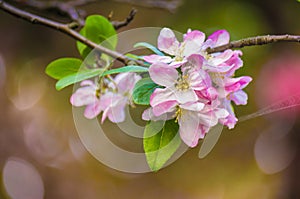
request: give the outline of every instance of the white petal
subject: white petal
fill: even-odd
[[[181,138],[185,143],[186,144],[191,147],[195,147],[198,143],[198,141],[200,137],[199,125],[200,125],[199,121],[199,117],[197,113],[198,112],[190,111],[183,111],[181,116],[178,121],[179,125],[180,126],[179,131]]]
[[[184,104],[190,102],[194,102],[198,100],[198,96],[196,94],[193,90],[189,89],[190,90],[186,90],[180,91],[182,90],[176,90],[174,93],[174,97],[175,95],[176,99],[179,103]]]
[[[163,28],[160,33],[160,34],[158,38],[158,46],[159,50],[160,50],[170,55],[175,55],[179,47],[179,43],[175,36],[174,32],[171,29],[167,28]]]

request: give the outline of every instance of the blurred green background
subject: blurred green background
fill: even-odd
[[[74,126],[69,98],[72,92],[71,87],[58,92],[54,89],[55,82],[43,72],[49,62],[60,57],[79,57],[74,40],[60,32],[38,25],[34,25],[0,11],[0,55],[2,60],[0,66],[0,175],[2,182],[0,189],[0,198],[28,198],[64,199],[133,198],[150,199],[154,198],[219,199],[247,199],[300,198],[300,168],[299,137],[300,129],[297,120],[297,109],[282,115],[274,114],[264,117],[256,118],[240,123],[232,130],[224,129],[219,142],[210,154],[202,160],[198,158],[199,146],[186,152],[182,157],[169,166],[156,173],[136,174],[123,173],[106,167],[91,156],[81,143]],[[107,16],[113,11],[113,20],[123,20],[134,6],[139,11],[133,22],[126,27],[120,29],[119,32],[139,27],[168,27],[183,33],[189,28],[202,30],[207,35],[218,29],[227,29],[231,35],[231,41],[251,36],[270,34],[300,34],[300,4],[295,0],[276,1],[268,0],[231,0],[227,1],[215,0],[184,0],[176,9],[171,10],[148,6],[140,1],[139,5],[118,1],[101,1],[81,7],[89,14],[99,14]],[[240,116],[252,113],[271,103],[268,92],[283,93],[276,86],[272,86],[276,79],[269,78],[278,68],[284,67],[289,71],[285,64],[289,61],[289,67],[300,67],[299,55],[300,45],[295,43],[282,43],[269,45],[243,48],[244,67],[238,71],[237,75],[250,75],[255,80],[245,89],[249,95],[249,101],[247,106],[236,107],[236,114]],[[10,184],[9,176],[19,176],[25,174],[28,183]],[[300,85],[298,69],[291,78],[295,79],[293,85]],[[121,140],[119,144],[132,149],[132,141]],[[114,129],[110,131],[112,137],[120,132]],[[140,148],[141,140],[135,142]],[[285,84],[282,89],[289,88]],[[50,13],[41,12],[46,16]],[[14,169],[14,165],[20,165]],[[17,196],[21,193],[22,197]]]

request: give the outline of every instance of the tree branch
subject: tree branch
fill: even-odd
[[[128,64],[132,60],[119,52],[113,51],[109,49],[95,43],[89,40],[83,36],[78,33],[78,32],[72,29],[76,27],[76,23],[65,24],[57,22],[38,16],[19,9],[7,3],[2,0],[0,0],[0,9],[4,10],[6,12],[19,18],[21,18],[34,24],[40,24],[59,31],[68,35],[76,40],[77,40],[85,44],[93,49],[96,49],[103,53],[108,55],[124,63],[124,64]],[[144,65],[143,62],[138,61],[134,61],[136,62],[140,65]]]
[[[19,9],[9,4],[4,2],[4,0],[0,0],[0,9],[1,9],[15,16],[23,19],[35,24],[40,24],[62,32],[92,48],[99,50],[99,51],[108,55],[126,64],[127,64],[133,60],[122,54],[116,51],[111,50],[95,43],[89,40],[83,36],[73,29],[79,25],[74,22],[69,24],[65,24],[61,23],[48,19],[35,15]],[[237,48],[242,48],[246,46],[262,45],[267,44],[278,42],[296,42],[300,43],[300,36],[296,35],[291,35],[285,34],[287,35],[268,35],[252,37],[230,42],[230,43],[220,46],[213,48],[208,48],[207,51],[209,53],[221,52],[228,49]],[[135,10],[132,10],[130,15],[123,24],[124,24],[133,19],[127,19],[135,15]],[[143,61],[134,61],[140,65],[144,65]]]
[[[121,21],[113,21],[111,22],[115,29],[117,30],[122,27],[127,26],[134,18],[137,12],[137,10],[133,8],[130,12],[128,16],[127,16],[125,20]]]
[[[209,53],[221,52],[227,50],[227,49],[238,48],[242,48],[246,46],[264,45],[267,44],[278,42],[300,42],[300,36],[296,35],[291,35],[288,34],[284,35],[268,35],[252,37],[239,40],[230,42],[230,43],[220,46],[213,48],[208,48],[207,51]]]
[[[95,0],[74,0],[65,2],[63,1],[48,1],[28,0],[14,0],[14,1],[24,5],[27,6],[41,10],[45,10],[54,11],[61,13],[65,15],[70,19],[77,22],[82,26],[84,25],[84,11],[76,8],[76,6],[80,6],[95,2]]]

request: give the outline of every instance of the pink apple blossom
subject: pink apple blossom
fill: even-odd
[[[204,90],[207,86],[206,79],[204,78],[209,78],[208,74],[204,71],[200,70],[199,71],[191,70],[183,70],[181,74],[175,69],[164,63],[157,62],[151,65],[149,69],[149,73],[151,78],[155,83],[164,87],[165,88],[156,88],[151,96],[150,101],[150,105],[153,107],[164,102],[175,101],[182,104],[189,102],[194,102],[198,101],[198,97],[196,91]]]
[[[86,80],[81,83],[81,88],[77,89],[71,97],[70,101],[73,106],[87,106],[84,112],[84,116],[89,119],[95,118],[102,112],[103,112],[101,121],[103,122],[108,117],[111,122],[117,123],[125,121],[125,108],[127,104],[132,104],[131,99],[132,93],[135,83],[142,78],[134,73],[122,73],[117,75],[114,79],[104,79],[103,82],[106,86],[100,89],[95,83],[89,80]]]
[[[196,30],[192,31],[188,31],[188,33],[184,35],[183,42],[180,43],[177,39],[174,33],[171,29],[167,28],[163,28],[160,33],[157,44],[158,45],[158,49],[166,53],[171,56],[164,56],[156,55],[144,56],[144,60],[150,63],[161,62],[168,63],[175,68],[187,62],[186,58],[193,54],[195,54],[200,53],[202,44],[203,44],[205,38],[205,34],[201,32]],[[169,57],[172,56],[174,57]]]
[[[248,95],[242,90],[253,80],[249,76],[233,77],[236,70],[242,67],[243,63],[240,57],[243,53],[238,50],[230,50],[208,54],[206,50],[209,48],[214,48],[229,43],[230,39],[229,33],[225,30],[219,30],[210,35],[205,42],[205,36],[202,32],[189,30],[184,36],[183,42],[179,42],[176,38],[174,32],[167,28],[162,29],[158,38],[158,49],[165,53],[165,56],[157,55],[144,56],[144,60],[150,63],[149,74],[151,79],[163,88],[156,88],[150,98],[150,108],[146,109],[143,114],[143,119],[148,120],[167,120],[175,118],[179,125],[179,132],[182,139],[188,146],[193,147],[197,145],[199,139],[203,138],[208,131],[219,122],[231,128],[235,126],[237,119],[233,109],[232,102],[236,105],[243,105],[247,104]]]

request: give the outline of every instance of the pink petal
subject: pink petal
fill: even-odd
[[[132,90],[133,90],[136,83],[136,82],[140,80],[141,78],[140,76],[134,73],[121,73],[117,75],[114,80],[117,85],[119,94],[120,93],[124,93],[129,92],[130,94]]]
[[[225,118],[226,119],[221,119],[220,122],[224,125],[226,125],[229,129],[233,129],[238,120],[234,115],[230,114],[230,115]]]
[[[202,91],[198,91],[196,92],[197,96],[201,99],[199,100],[207,100],[209,102],[213,100],[217,99],[218,95],[218,94],[217,90],[213,87],[209,87],[209,88],[201,90]]]
[[[115,123],[119,123],[124,121],[125,119],[125,109],[124,111],[126,104],[126,100],[124,99],[120,101],[119,102],[116,106],[112,107],[111,108],[107,115],[108,115],[110,121]]]
[[[176,69],[171,67],[164,63],[155,63],[151,65],[149,69],[149,73],[151,78],[156,84],[161,85],[166,87],[170,87],[174,85],[176,82],[178,78],[178,73]]]
[[[176,98],[172,89],[167,88],[161,89],[163,88],[156,88],[150,97],[150,105],[153,107],[157,106],[159,104],[167,101],[171,101],[176,100]]]
[[[208,132],[209,132],[210,129],[211,128],[203,125],[200,125],[199,127],[200,131],[200,135],[199,138],[202,139],[203,139]]]
[[[181,138],[184,142],[186,144],[190,147],[195,147],[198,143],[198,141],[200,137],[200,132],[199,125],[200,125],[199,121],[199,117],[197,113],[198,112],[190,111],[184,111],[184,109],[181,117],[180,117],[178,121],[179,125],[180,126],[179,131]]]
[[[189,78],[190,88],[192,88],[194,90],[201,90],[206,88],[211,87],[211,79],[208,73],[203,70],[200,69],[196,71],[191,70],[188,74]]]
[[[241,76],[243,77],[233,78],[227,78],[224,80],[225,84],[225,90],[230,93],[233,92],[240,90],[246,87],[252,80],[252,78],[248,76]]]
[[[222,108],[218,108],[214,110],[214,112],[216,116],[216,118],[221,119],[222,118],[226,118],[229,114],[229,113],[226,109]]]
[[[161,62],[166,63],[170,63],[173,59],[171,57],[167,56],[162,56],[154,54],[153,55],[145,56],[143,58],[146,62],[150,63]]]
[[[235,72],[238,69],[243,66],[243,62],[241,58],[239,56],[243,55],[242,54],[242,52],[238,50],[235,50],[233,56],[223,64],[229,65],[227,66],[232,66],[230,70],[226,72],[227,77],[228,76],[232,76]]]
[[[183,45],[184,50],[183,52],[183,56],[187,57],[193,54],[200,53],[202,45],[205,39],[205,34],[199,31],[195,30],[190,32],[189,32],[185,35]]]
[[[171,29],[167,28],[163,28],[160,33],[160,34],[158,38],[158,45],[157,45],[159,49],[160,50],[170,55],[175,55],[179,47],[179,43],[175,36],[174,32]]]
[[[221,53],[214,54],[214,56],[209,59],[209,64],[215,66],[219,65],[227,61],[234,55],[234,51],[233,51],[229,49],[230,50],[227,50]]]
[[[152,109],[152,107],[147,108],[149,109],[144,110],[143,114],[142,115],[142,119],[147,121],[152,120],[154,119],[154,115]]]
[[[204,57],[198,54],[193,54],[187,58],[189,64],[191,64],[193,69],[197,70],[201,68],[202,68],[203,63],[204,61]]]
[[[172,61],[169,65],[170,67],[177,68],[181,66],[187,62],[187,61],[188,60],[184,59],[181,61]]]
[[[227,126],[230,129],[234,128],[234,127],[238,120],[236,117],[232,106],[230,100],[224,100],[223,105],[225,109],[226,109],[229,114],[226,118],[222,119],[220,119],[220,123]]]
[[[85,110],[84,112],[84,116],[89,119],[93,119],[94,118],[98,116],[96,115],[99,115],[101,111],[101,109],[99,101],[95,101],[94,103],[87,105]]]
[[[166,113],[170,112],[174,112],[175,108],[177,105],[178,104],[177,101],[173,100],[174,101],[167,101],[159,104],[153,107],[153,114],[158,117],[159,116]]]
[[[247,103],[248,97],[246,93],[244,91],[240,90],[238,91],[237,91],[233,93],[230,95],[230,99],[237,105],[246,105]]]
[[[100,96],[100,105],[103,110],[104,110],[108,107],[114,106],[122,97],[123,96],[115,93],[109,92],[105,93],[105,94]]]
[[[79,106],[87,105],[93,103],[95,101],[97,101],[96,92],[94,88],[87,86],[88,87],[84,87],[77,89],[75,93],[74,92],[70,99],[70,103],[74,106],[78,107]]]
[[[211,46],[212,48],[218,46],[224,45],[228,43],[229,43],[230,39],[230,37],[229,33],[225,30],[220,30],[216,31],[207,38],[213,41],[213,45]]]

